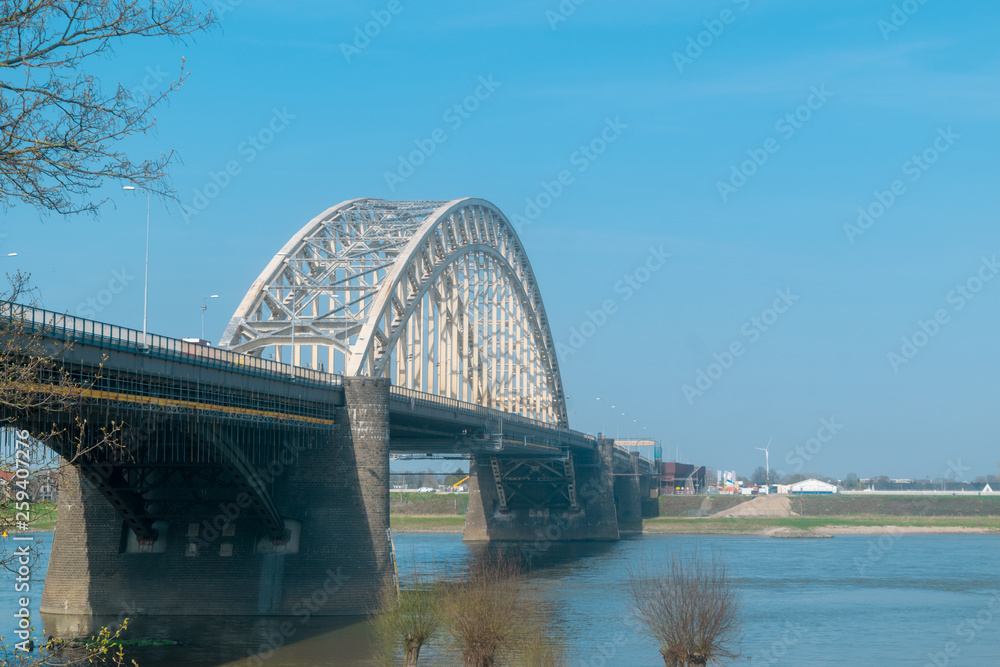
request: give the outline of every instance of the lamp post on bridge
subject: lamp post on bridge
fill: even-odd
[[[205,324],[205,313],[207,309],[207,301],[211,299],[215,299],[219,298],[219,295],[215,294],[214,295],[206,296],[203,300],[201,307],[201,340],[204,340]]]
[[[606,427],[607,405],[605,401],[602,405],[603,406],[602,413],[602,426],[601,433],[602,437],[606,437]],[[598,401],[603,401],[599,396],[595,399]]]
[[[147,317],[148,295],[148,279],[149,257],[149,240],[150,218],[150,191],[145,187],[137,186],[146,193],[147,199],[146,233],[145,256],[144,300],[143,313],[143,338],[142,343],[143,347],[147,347]],[[127,185],[122,188],[125,191],[133,191],[138,188],[134,185]]]

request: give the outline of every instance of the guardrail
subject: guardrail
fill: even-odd
[[[304,368],[200,344],[148,333],[119,326],[8,302],[0,302],[0,320],[10,321],[26,334],[39,334],[72,342],[86,343],[103,348],[145,353],[158,358],[179,359],[204,366],[222,368],[259,376],[300,380],[324,386],[342,386],[342,376]]]
[[[554,431],[561,434],[584,439],[595,444],[598,438],[589,434],[573,430],[568,428],[522,416],[515,413],[510,413],[446,397],[442,397],[403,387],[390,386],[390,395],[400,400],[412,401],[414,405],[418,404],[433,407],[442,407],[473,414],[495,420],[502,420]],[[622,446],[615,444],[615,449],[622,454],[628,456],[631,451]],[[646,462],[656,475],[654,461],[639,456],[641,461]]]
[[[550,423],[530,418],[514,413],[510,413],[446,397],[438,396],[403,387],[392,386],[389,393],[400,399],[432,407],[442,407],[462,411],[495,420],[501,420],[554,431],[570,436],[583,438],[592,442],[596,442],[596,438],[588,434]]]

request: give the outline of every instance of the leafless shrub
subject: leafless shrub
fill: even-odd
[[[662,558],[648,556],[628,565],[626,571],[626,592],[629,609],[640,632],[659,643],[665,666],[702,665],[737,656],[733,649],[739,640],[741,625],[741,594],[732,581],[725,563],[716,552],[707,556],[696,549],[686,555],[675,551]]]
[[[535,613],[527,613],[523,622],[519,624],[518,631],[511,647],[505,651],[505,663],[519,667],[564,667],[568,664],[565,653],[565,645],[557,638],[552,635],[550,622],[543,614]]]
[[[412,581],[398,591],[392,587],[384,587],[378,598],[379,609],[372,614],[372,629],[375,636],[379,661],[386,665],[393,664],[401,652],[403,667],[417,667],[420,649],[439,634],[443,621],[443,609],[442,588],[437,576],[425,573],[415,563],[410,568]]]
[[[517,558],[501,554],[485,554],[474,560],[464,578],[454,585],[447,598],[447,608],[450,632],[461,654],[466,667],[493,667],[498,664],[502,652],[513,648],[521,634],[523,614],[523,566]]]

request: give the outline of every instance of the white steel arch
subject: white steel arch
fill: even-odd
[[[481,199],[468,198],[451,201],[393,201],[366,199],[348,200],[318,215],[289,240],[254,282],[225,330],[220,346],[254,355],[273,354],[277,359],[330,372],[390,378],[393,384],[511,412],[566,426],[567,415],[556,353],[538,286],[523,247],[508,220],[495,206]]]

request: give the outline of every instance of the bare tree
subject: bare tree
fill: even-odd
[[[674,551],[662,558],[648,556],[626,567],[626,590],[628,606],[639,631],[657,642],[665,664],[669,667],[680,665],[703,665],[723,659],[737,657],[733,647],[739,641],[741,626],[741,594],[731,579],[725,563],[716,552],[706,557],[696,549],[687,555]]]
[[[420,649],[439,634],[443,620],[443,610],[441,585],[436,576],[425,574],[416,563],[415,559],[410,569],[412,581],[408,586],[398,591],[392,587],[384,587],[378,598],[379,609],[373,614],[372,626],[375,637],[379,645],[381,661],[390,665],[401,651],[403,667],[417,667]]]
[[[454,586],[448,597],[449,630],[458,647],[466,667],[492,667],[498,663],[501,653],[512,648],[522,634],[523,568],[519,560],[510,556],[486,553],[473,561],[463,579]]]
[[[156,123],[152,110],[183,83],[186,76],[182,63],[180,74],[162,93],[134,95],[119,84],[112,90],[103,90],[96,77],[86,72],[86,66],[98,56],[108,56],[124,38],[161,37],[176,39],[204,30],[216,21],[211,13],[199,13],[185,0],[0,0],[0,172],[0,204],[6,207],[22,201],[41,211],[64,214],[96,211],[105,200],[95,201],[90,194],[108,179],[131,181],[149,190],[171,196],[174,192],[165,184],[166,169],[173,153],[162,154],[155,158],[134,161],[117,147],[118,142],[132,135],[148,133]]]

